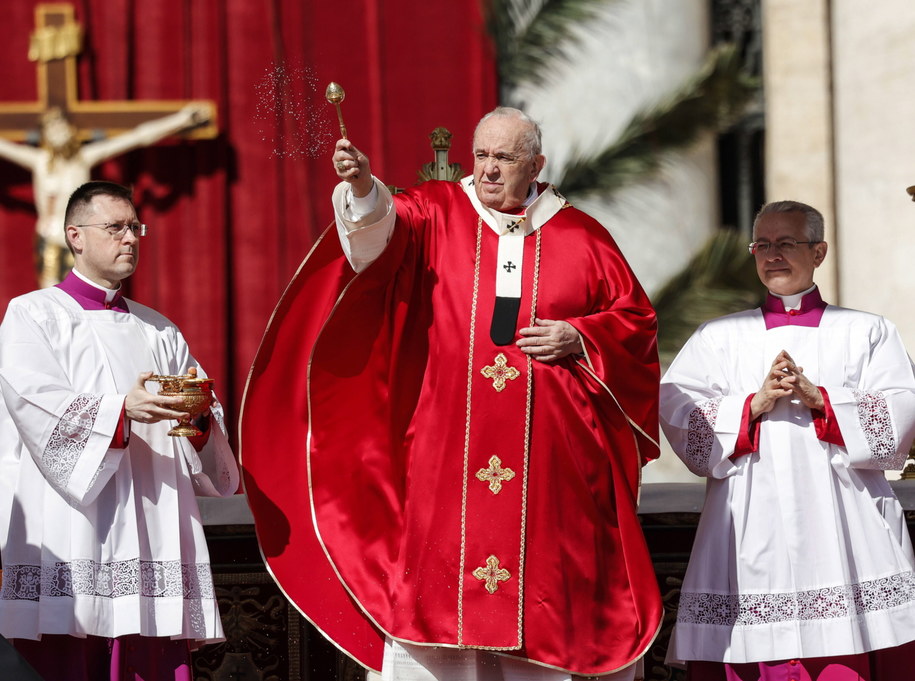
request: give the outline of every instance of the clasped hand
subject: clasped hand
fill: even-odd
[[[803,368],[798,366],[786,351],[782,350],[775,358],[759,390],[751,400],[750,410],[751,419],[755,419],[760,415],[771,411],[779,399],[792,396],[796,397],[804,404],[811,409],[822,410],[824,406],[823,398],[819,390],[803,373]]]
[[[536,326],[521,328],[518,333],[523,337],[515,343],[521,350],[536,360],[545,362],[559,359],[568,355],[583,352],[579,333],[570,323],[559,320],[547,320],[537,318],[535,322]]]

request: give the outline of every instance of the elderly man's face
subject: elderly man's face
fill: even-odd
[[[759,279],[773,293],[780,295],[790,295],[802,292],[812,286],[814,270],[822,263],[827,251],[827,244],[823,242],[812,244],[800,244],[795,249],[779,247],[779,243],[787,239],[802,242],[809,240],[804,214],[800,212],[766,214],[760,217],[756,225],[754,236],[754,241],[772,244],[765,253],[761,249],[754,255]]]
[[[476,194],[483,205],[498,211],[507,211],[519,207],[528,196],[530,184],[536,179],[546,160],[542,154],[532,157],[525,151],[522,142],[523,135],[529,124],[517,118],[509,117],[491,117],[480,125],[474,138],[474,170],[473,174]]]

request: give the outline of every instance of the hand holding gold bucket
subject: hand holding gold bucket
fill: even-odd
[[[161,386],[158,394],[183,398],[183,404],[173,408],[188,413],[190,418],[189,422],[180,422],[167,433],[171,436],[180,436],[187,437],[201,435],[202,431],[194,425],[193,420],[205,412],[212,404],[214,400],[213,393],[214,380],[209,378],[197,378],[197,369],[192,367],[188,370],[188,374],[180,375],[154,375],[146,380],[158,382]]]

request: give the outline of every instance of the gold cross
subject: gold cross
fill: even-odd
[[[100,101],[79,99],[77,79],[77,59],[82,47],[83,29],[76,21],[73,5],[59,3],[41,4],[35,7],[36,27],[30,38],[28,59],[36,63],[38,99],[34,101],[0,103],[0,136],[12,141],[23,142],[40,127],[39,116],[52,108],[59,108],[67,120],[76,127],[78,139],[88,142],[101,132],[107,137],[131,130],[140,124],[178,111],[190,102],[177,100],[122,100]],[[215,138],[219,132],[216,123],[216,106],[214,102],[199,100],[194,102],[208,110],[207,122],[181,134],[185,138]]]
[[[495,555],[490,555],[486,561],[486,567],[478,567],[472,573],[475,578],[485,581],[485,588],[491,595],[497,591],[499,582],[508,580],[511,574],[503,568],[499,568],[499,560]]]
[[[499,353],[495,358],[494,365],[490,366],[486,366],[481,369],[482,375],[487,378],[493,379],[493,387],[497,392],[501,392],[506,386],[506,380],[514,380],[520,376],[519,370],[513,367],[507,366],[507,359],[503,353]]]
[[[476,474],[477,479],[484,482],[489,482],[489,488],[492,493],[497,494],[501,491],[503,481],[509,481],[515,477],[515,472],[509,468],[502,468],[502,463],[499,457],[494,455],[489,460],[489,468],[481,468]]]

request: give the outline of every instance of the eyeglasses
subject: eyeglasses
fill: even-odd
[[[106,230],[110,236],[116,239],[120,239],[125,235],[128,229],[136,236],[141,237],[147,235],[147,227],[145,224],[135,223],[131,224],[127,223],[120,224],[116,223],[97,223],[95,224],[84,224],[74,225],[77,227],[98,227]]]
[[[794,253],[799,245],[806,244],[810,245],[820,243],[820,241],[798,241],[792,238],[785,238],[775,242],[763,241],[759,241],[753,242],[748,245],[749,252],[754,255],[759,254],[766,255],[772,247],[784,254],[789,254]]]

